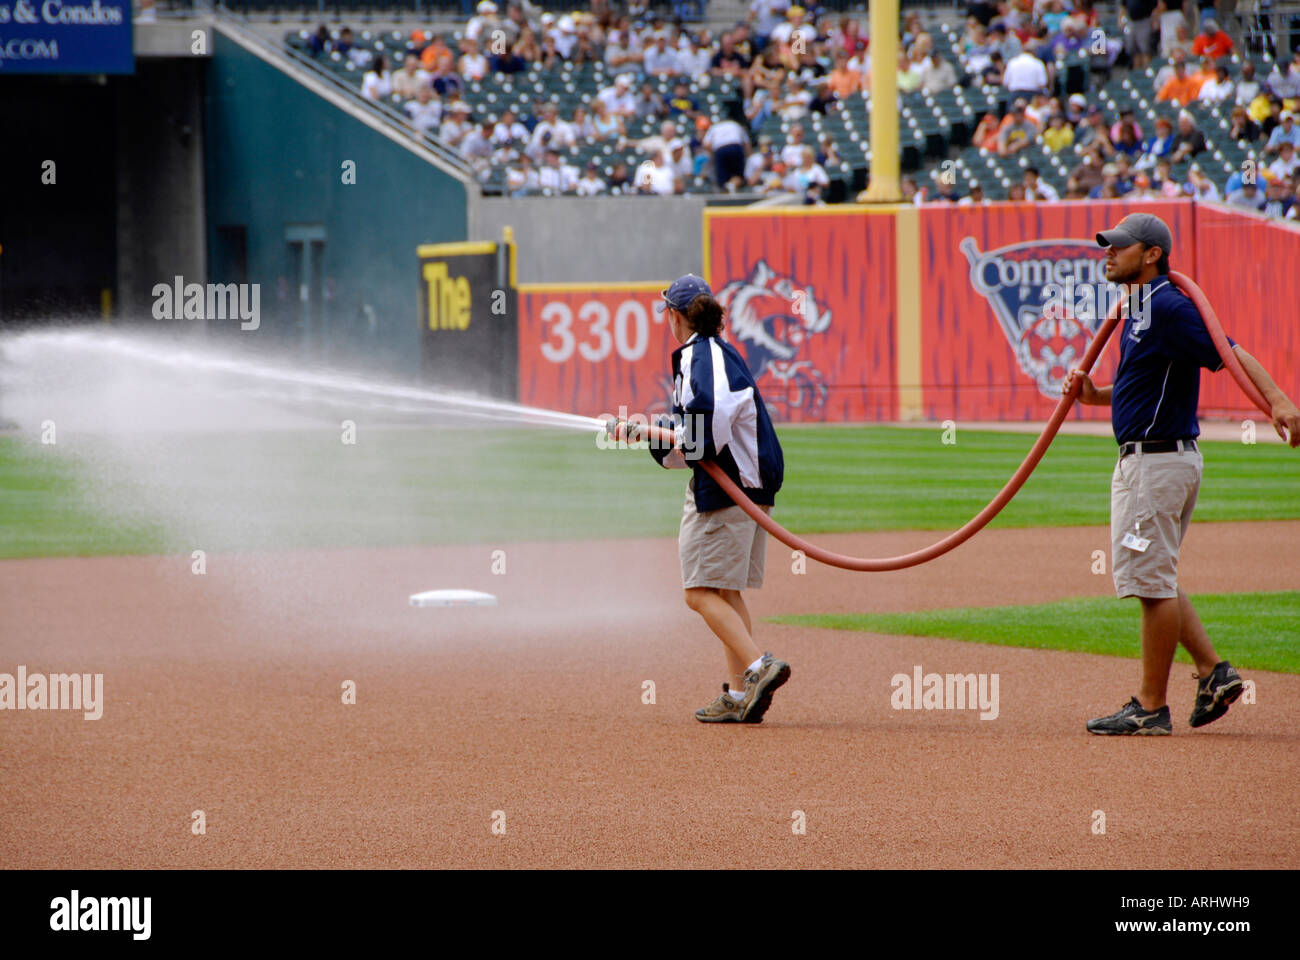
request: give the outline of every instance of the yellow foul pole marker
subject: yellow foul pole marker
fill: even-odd
[[[897,107],[897,74],[899,58],[899,0],[874,0],[870,7],[871,100],[870,133],[871,156],[868,188],[860,199],[869,203],[895,203],[901,200],[899,141],[899,117]]]

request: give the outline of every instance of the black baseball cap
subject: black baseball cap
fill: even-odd
[[[662,292],[663,302],[656,306],[661,313],[667,306],[680,311],[685,311],[696,298],[701,295],[713,296],[711,289],[703,278],[693,274],[687,274],[678,278],[666,289]]]
[[[1140,242],[1152,247],[1158,247],[1168,255],[1172,250],[1172,235],[1169,228],[1162,219],[1150,213],[1132,213],[1125,217],[1111,230],[1100,232],[1095,236],[1100,246],[1122,248]]]

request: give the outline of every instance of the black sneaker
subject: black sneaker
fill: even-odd
[[[1135,696],[1115,714],[1090,720],[1085,724],[1089,733],[1100,735],[1169,735],[1173,732],[1169,709],[1167,705],[1155,711],[1148,711],[1143,708]]]
[[[1216,665],[1209,676],[1201,678],[1197,675],[1198,685],[1194,708],[1189,721],[1190,725],[1195,728],[1209,724],[1226,714],[1231,704],[1239,698],[1244,688],[1243,681],[1229,662],[1225,660]]]

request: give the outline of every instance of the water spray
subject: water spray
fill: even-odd
[[[108,356],[148,364],[173,372],[216,375],[243,378],[263,385],[263,399],[293,400],[302,398],[304,392],[317,391],[355,406],[398,413],[446,413],[468,418],[586,431],[601,430],[605,424],[599,419],[466,394],[391,383],[376,383],[339,371],[309,371],[179,346],[165,346],[129,336],[82,331],[25,334],[10,342],[10,356],[20,360],[25,352],[49,347],[70,353],[81,352],[101,362]]]

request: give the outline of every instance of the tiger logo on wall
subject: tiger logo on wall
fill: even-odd
[[[781,420],[825,420],[828,391],[823,375],[805,351],[810,339],[828,330],[832,319],[831,311],[819,303],[811,286],[798,284],[793,278],[780,276],[763,260],[758,260],[748,278],[727,283],[718,293],[718,301],[725,308],[728,337],[741,349],[772,417]]]

